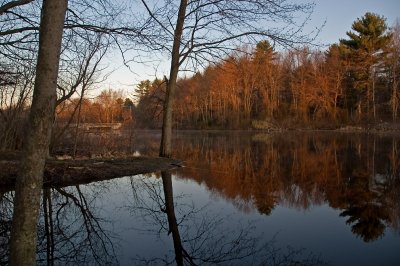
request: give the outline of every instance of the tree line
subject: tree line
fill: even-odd
[[[104,90],[96,97],[92,100],[85,98],[80,101],[76,98],[64,102],[56,109],[57,115],[56,121],[58,125],[67,125],[72,123],[75,124],[78,122],[78,117],[80,123],[120,123],[132,121],[133,117],[134,104],[130,98],[124,98],[124,94],[121,90],[117,90],[107,89],[109,90]]]
[[[263,38],[284,46],[312,41],[299,31],[312,13],[313,4],[296,4],[285,0],[269,1],[264,0],[168,1],[150,1],[126,2],[120,1],[30,0],[2,1],[0,8],[0,149],[22,149],[22,156],[16,185],[9,261],[10,265],[35,265],[36,234],[44,167],[54,135],[59,133],[53,131],[54,122],[63,116],[55,112],[63,109],[65,101],[69,101],[74,94],[79,96],[66,125],[74,120],[78,123],[85,111],[82,107],[89,89],[105,78],[103,60],[107,51],[112,48],[121,52],[125,64],[143,54],[166,53],[172,58],[169,77],[164,79],[165,93],[160,93],[163,106],[163,126],[160,156],[169,157],[171,153],[172,106],[180,106],[179,100],[186,98],[185,90],[178,88],[177,79],[179,72],[185,69],[197,70],[199,66],[228,54],[245,44],[249,46]],[[361,118],[372,114],[378,118],[380,98],[376,98],[381,76],[377,58],[394,52],[383,52],[375,47],[385,46],[392,38],[383,24],[378,44],[367,53],[353,53],[358,49],[357,38],[351,38],[348,43],[342,42],[349,50],[349,57],[359,58],[365,54],[368,71],[358,71],[357,64],[350,64],[351,82],[357,85],[354,90],[365,92],[356,95],[352,105]],[[239,91],[239,99],[233,98],[234,93],[229,92],[231,100],[218,102],[208,86],[202,93],[206,96],[199,98],[204,102],[199,107],[205,124],[213,124],[215,104],[227,114],[233,112],[232,106],[240,106],[238,126],[242,127],[255,117],[255,77],[244,67],[243,80],[226,81]],[[277,87],[277,93],[267,93],[270,101],[280,103],[275,108],[279,108],[284,101],[281,87]],[[106,111],[104,120],[113,121],[115,114],[113,104],[103,106]],[[288,94],[286,103],[302,106],[300,95]],[[231,54],[235,68],[238,60],[246,62],[245,57]],[[371,70],[377,79],[364,79]],[[183,121],[183,115],[173,117],[175,121]],[[392,106],[397,113],[397,97]],[[305,74],[300,85],[306,84],[307,79]],[[295,19],[304,15],[305,19],[299,22]],[[396,77],[397,69],[393,67],[392,74]],[[137,108],[136,114],[147,111]],[[252,65],[255,59],[246,60]],[[135,52],[128,59],[128,52]],[[397,58],[392,65],[398,66]],[[261,100],[262,90],[260,86],[259,93]],[[393,87],[398,86],[395,79]]]
[[[176,96],[174,108],[174,127],[184,129],[221,128],[245,129],[250,128],[267,129],[271,127],[290,128],[294,127],[335,128],[345,125],[354,125],[371,126],[383,122],[398,122],[400,93],[399,87],[400,71],[400,28],[399,23],[389,30],[384,17],[371,13],[367,13],[362,17],[357,19],[352,25],[352,30],[347,33],[347,39],[342,39],[336,44],[331,44],[327,50],[315,49],[309,46],[281,51],[276,51],[269,41],[259,41],[255,47],[247,46],[242,47],[228,56],[208,65],[204,70],[188,77],[180,78],[177,83]],[[135,117],[138,127],[157,128],[161,126],[160,114],[163,110],[162,106],[167,79],[143,80],[137,87],[138,102],[135,113]]]

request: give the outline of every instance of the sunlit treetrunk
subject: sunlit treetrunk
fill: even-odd
[[[393,122],[396,122],[397,120],[399,105],[399,96],[398,94],[399,88],[395,70],[393,70],[392,93],[391,100],[392,114],[392,118]]]
[[[375,123],[376,121],[376,111],[375,94],[375,90],[376,82],[375,71],[373,70],[371,75],[372,81],[372,101],[373,117]]]
[[[179,69],[180,63],[180,49],[181,41],[185,19],[186,9],[188,4],[188,0],[181,0],[175,29],[174,34],[170,72],[169,80],[167,82],[167,86],[165,99],[163,113],[163,118],[162,135],[160,149],[160,157],[171,157],[172,147],[172,127],[173,119],[172,121],[173,103],[174,97]]]
[[[335,94],[334,101],[334,111],[333,116],[335,120],[337,120],[338,110],[338,100],[339,98],[342,94],[342,80],[343,74],[339,73],[336,73],[336,77],[334,81]]]
[[[56,101],[56,92],[60,53],[65,14],[67,9],[68,0],[43,0],[42,13],[39,36],[39,51],[36,69],[36,77],[33,98],[23,150],[23,157],[21,158],[20,169],[16,182],[12,230],[11,237],[10,265],[36,265],[36,253],[37,225],[45,161],[49,146]]]
[[[393,34],[391,42],[391,56],[389,56],[389,66],[391,74],[390,76],[392,88],[391,86],[391,104],[392,118],[393,122],[397,121],[399,106],[400,94],[399,96],[400,90],[399,86],[400,56],[400,22],[397,22],[393,28]]]
[[[274,111],[277,106],[277,88],[276,84],[280,74],[279,66],[272,61],[275,59],[275,53],[272,47],[268,41],[262,41],[257,44],[255,49],[253,52],[253,56],[252,65],[254,69],[253,71],[255,75],[256,88],[258,89],[260,96],[260,103],[258,104],[260,107],[259,113],[257,114],[259,118],[273,118]]]
[[[241,97],[242,107],[242,112],[240,112],[241,115],[240,126],[247,125],[251,122],[251,112],[253,105],[252,96],[254,92],[255,83],[256,83],[254,72],[250,60],[247,58],[241,58],[239,63],[238,76],[238,80],[237,84],[239,92]]]
[[[330,46],[325,56],[325,70],[320,74],[323,75],[329,80],[328,84],[330,92],[333,96],[333,109],[332,118],[337,122],[338,116],[338,106],[340,98],[343,96],[343,87],[345,78],[345,74],[347,67],[346,61],[341,58],[340,49],[339,45],[333,44],[335,45]]]

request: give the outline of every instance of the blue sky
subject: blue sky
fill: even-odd
[[[331,44],[337,42],[342,38],[346,38],[346,31],[351,30],[351,25],[356,19],[362,17],[367,12],[373,12],[386,17],[388,26],[392,26],[398,17],[400,20],[400,0],[318,0],[315,1],[316,6],[310,24],[307,26],[311,28],[317,26],[322,22],[326,20],[326,25],[322,30],[318,38],[319,41],[324,43]]]
[[[400,19],[400,0],[315,0],[315,8],[313,13],[311,19],[305,27],[304,32],[309,32],[320,27],[325,20],[326,22],[316,41],[321,44],[330,44],[338,42],[339,39],[346,38],[346,32],[351,30],[351,25],[356,19],[361,17],[367,12],[373,12],[385,17],[389,26],[391,26],[395,23],[396,19]],[[131,97],[135,86],[141,80],[150,79],[154,79],[156,71],[159,78],[167,74],[169,62],[164,62],[157,66],[146,66],[137,64],[130,66],[134,73],[131,72],[123,66],[118,56],[113,55],[111,66],[118,66],[114,73],[110,75],[109,79],[101,85],[101,90],[110,88],[115,89],[121,89],[125,92],[127,97]],[[97,95],[97,90],[92,93]],[[305,0],[301,2],[310,2]]]

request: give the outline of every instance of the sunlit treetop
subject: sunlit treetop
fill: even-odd
[[[265,40],[258,42],[255,48],[254,54],[254,58],[257,60],[261,60],[261,61],[265,60],[269,60],[273,59],[274,56],[276,56],[276,53],[273,46],[271,46],[270,42],[266,40]]]
[[[368,12],[362,17],[357,19],[352,25],[353,30],[346,33],[350,39],[346,40],[343,39],[339,41],[345,45],[352,49],[363,49],[369,52],[377,51],[381,49],[389,43],[391,38],[391,33],[387,32],[388,28],[386,24],[386,19],[382,16],[372,13]]]

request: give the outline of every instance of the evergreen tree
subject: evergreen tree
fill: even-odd
[[[255,51],[253,52],[254,56],[254,60],[258,63],[264,63],[265,61],[269,61],[273,59],[276,55],[276,53],[274,50],[273,46],[271,46],[270,42],[266,40],[262,40],[264,41],[261,41],[256,44]]]
[[[400,23],[398,20],[392,29],[392,38],[390,46],[389,54],[387,58],[388,82],[389,88],[391,92],[391,98],[390,102],[392,117],[392,121],[396,122],[398,118],[400,105]]]
[[[362,113],[362,109],[366,106],[368,119],[372,106],[373,115],[376,119],[375,90],[375,80],[376,74],[382,66],[387,49],[391,39],[391,34],[388,33],[385,18],[373,13],[368,12],[362,17],[357,19],[352,25],[353,31],[346,32],[349,39],[343,39],[339,41],[347,49],[343,49],[343,55],[351,61],[350,71],[348,74],[352,82],[351,83],[349,90],[355,90],[357,94],[356,106],[352,106],[358,110],[360,117]]]

